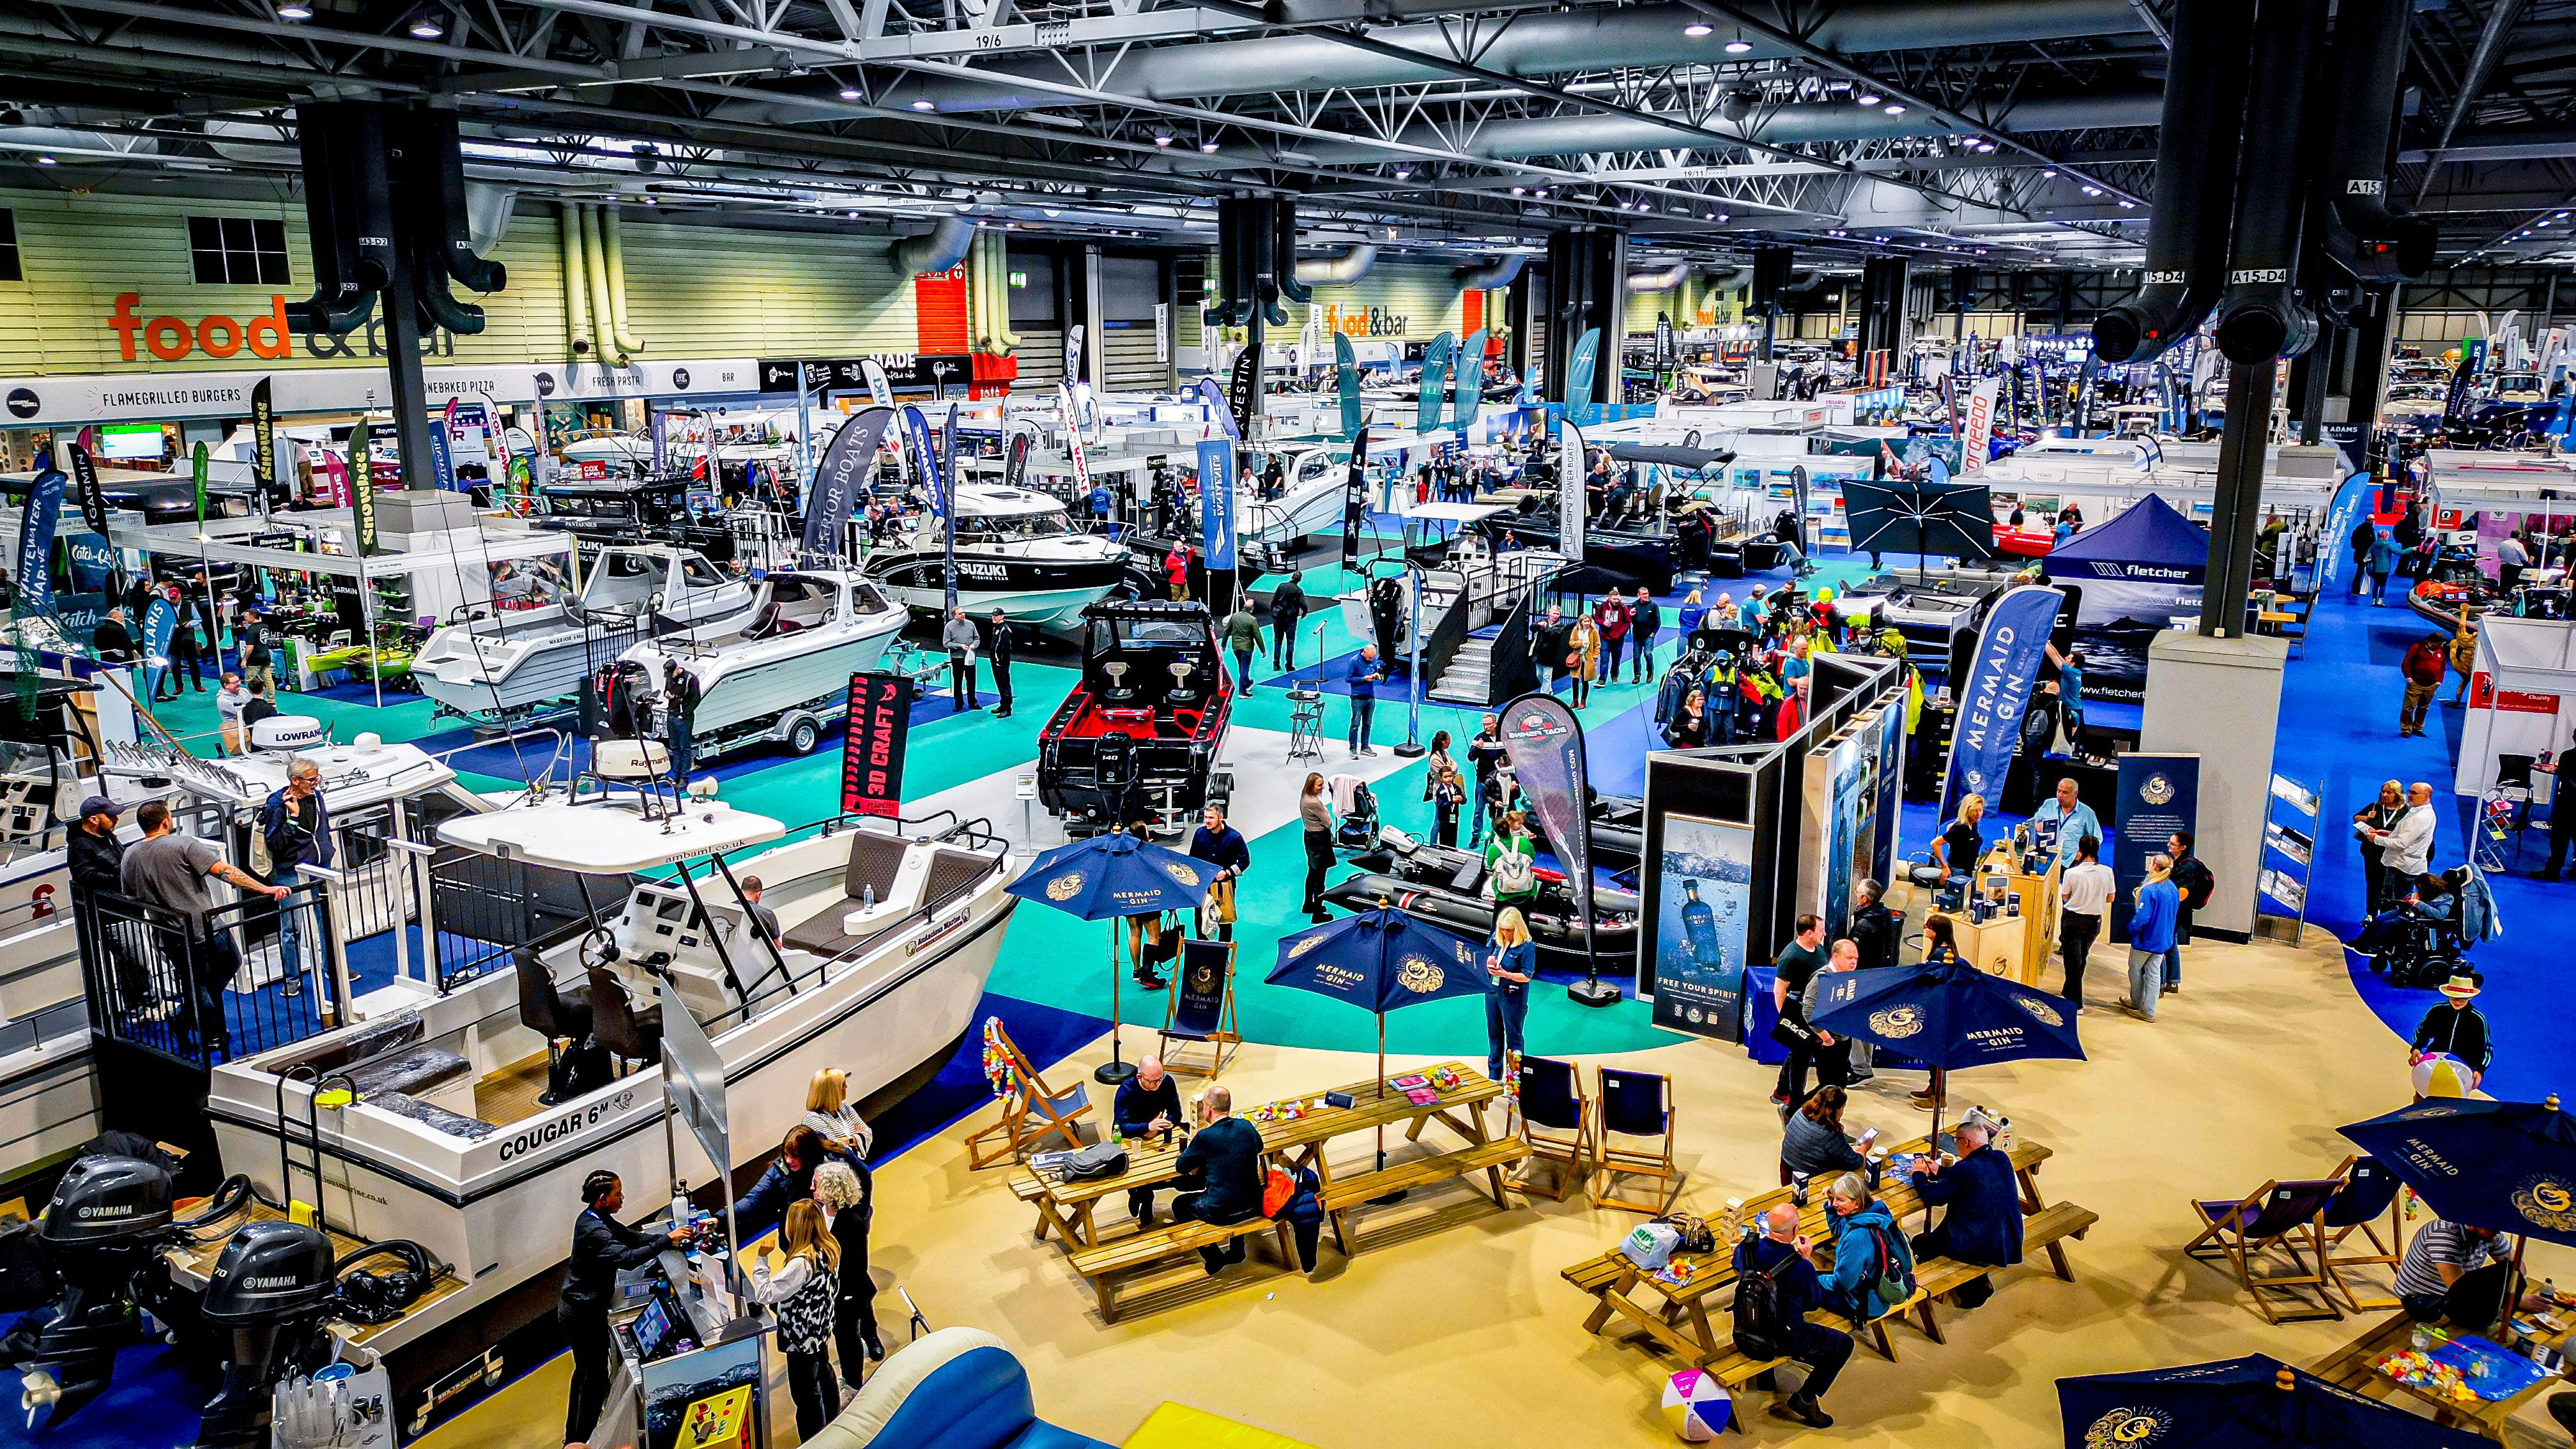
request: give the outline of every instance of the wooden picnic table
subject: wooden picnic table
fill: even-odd
[[[1316,1174],[1338,1237],[1347,1249],[1345,1217],[1352,1203],[1334,1207],[1335,1179],[1324,1149],[1331,1140],[1359,1132],[1402,1125],[1406,1141],[1415,1140],[1435,1120],[1467,1139],[1467,1151],[1442,1156],[1461,1171],[1443,1171],[1428,1180],[1485,1171],[1496,1203],[1508,1206],[1502,1160],[1494,1160],[1501,1146],[1489,1134],[1481,1109],[1504,1090],[1475,1067],[1454,1061],[1440,1065],[1458,1073],[1459,1082],[1421,1105],[1373,1078],[1331,1089],[1354,1099],[1351,1107],[1311,1107],[1326,1095],[1321,1091],[1279,1100],[1311,1104],[1301,1117],[1259,1122],[1254,1114],[1270,1104],[1248,1104],[1234,1114],[1259,1129],[1266,1149],[1290,1172],[1310,1167]],[[1095,1247],[1102,1241],[1094,1210],[1105,1199],[1122,1201],[1131,1189],[1158,1187],[1175,1179],[1185,1138],[1175,1132],[1170,1140],[1128,1141],[1129,1169],[1113,1177],[1066,1183],[1057,1170],[1023,1166],[1010,1179],[1014,1195],[1037,1208],[1037,1238],[1043,1242],[1052,1230],[1068,1253]],[[1431,1077],[1439,1066],[1394,1074]]]
[[[2312,1366],[2310,1372],[2336,1386],[2382,1402],[2414,1402],[2429,1406],[2437,1424],[2462,1427],[2500,1442],[2505,1438],[2504,1425],[2535,1396],[2563,1385],[2561,1376],[2544,1376],[2516,1394],[2491,1402],[2462,1403],[2436,1395],[2426,1388],[2393,1379],[2374,1367],[2385,1355],[2409,1349],[2416,1322],[2402,1310],[2387,1317],[2359,1337]],[[2542,1341],[2563,1352],[2576,1337],[2576,1328],[2544,1337]],[[2551,1315],[2565,1319],[2569,1310],[2557,1309]]]
[[[1564,1270],[1562,1277],[1598,1300],[1584,1327],[1598,1335],[1617,1318],[1693,1366],[1708,1366],[1732,1353],[1731,1332],[1722,1332],[1708,1314],[1707,1299],[1734,1283],[1734,1241],[1720,1241],[1707,1253],[1674,1253],[1672,1261],[1688,1268],[1688,1281],[1676,1284],[1643,1271],[1616,1248]],[[2017,1136],[2009,1150],[2026,1218],[2028,1246],[2046,1253],[2057,1276],[2072,1280],[2061,1239],[2089,1229],[2094,1215],[2071,1205],[2046,1206],[2035,1181],[2038,1168],[2053,1155],[2050,1148]],[[1828,1223],[1827,1177],[1811,1179],[1809,1203],[1801,1210],[1801,1230],[1815,1242],[1819,1270],[1829,1265],[1834,1236]],[[1917,1275],[1923,1289],[1916,1302],[1926,1331],[1936,1342],[1943,1338],[1931,1311],[1931,1299],[1991,1269],[1961,1265],[1937,1279],[1928,1270]],[[1890,1171],[1876,1196],[1903,1229],[1906,1217],[1925,1211],[1925,1203],[1903,1175]],[[1792,1188],[1782,1187],[1744,1198],[1743,1221],[1751,1224],[1771,1208],[1792,1199]],[[1917,1138],[1892,1149],[1897,1155],[1927,1151],[1928,1138]],[[1894,1357],[1882,1326],[1873,1325],[1880,1352]],[[1663,1301],[1660,1308],[1649,1307],[1638,1295],[1649,1288]]]

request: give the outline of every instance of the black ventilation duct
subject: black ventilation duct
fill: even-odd
[[[1625,233],[1587,227],[1550,235],[1547,278],[1547,344],[1544,357],[1546,395],[1568,403],[1613,401],[1619,396],[1620,342],[1624,330],[1626,290]],[[1590,398],[1575,398],[1568,392],[1568,369],[1582,334],[1596,329],[1601,333]]]
[[[1872,353],[1887,353],[1892,360],[1905,348],[1905,327],[1911,270],[1906,259],[1898,257],[1867,258],[1860,283],[1857,332],[1860,352],[1864,360]]]
[[[1975,285],[1976,269],[1973,265],[1953,265],[1949,270],[1949,306],[1956,310],[1966,310],[1974,306],[1977,294]]]
[[[1284,198],[1271,202],[1272,218],[1270,253],[1276,272],[1277,294],[1300,304],[1309,304],[1312,300],[1311,290],[1296,278],[1296,266],[1298,235],[1296,209],[1294,199]],[[1273,300],[1268,320],[1274,325],[1285,326],[1287,319],[1285,311]]]
[[[311,296],[287,307],[288,325],[297,332],[342,336],[365,324],[371,314],[381,282],[363,281],[356,237],[354,130],[344,118],[345,103],[307,103],[298,107],[298,132],[314,285]]]
[[[483,308],[456,300],[447,287],[451,279],[480,294],[500,291],[506,283],[506,269],[477,255],[473,250],[456,116],[445,109],[416,109],[390,116],[401,134],[391,140],[404,223],[402,239],[411,270],[423,330],[439,326],[459,335],[480,334],[487,324]]]
[[[456,300],[447,288],[450,278],[484,294],[502,289],[506,269],[481,258],[472,249],[456,118],[450,111],[366,102],[331,102],[300,105],[298,121],[315,283],[313,296],[288,308],[290,327],[299,332],[343,335],[367,323],[379,295],[395,291],[397,268],[408,283],[418,327],[471,335],[485,330],[483,310]]]
[[[2251,5],[2244,0],[2178,0],[2174,13],[2149,233],[2141,289],[2099,315],[2094,326],[2096,355],[2111,363],[2151,361],[2197,328],[2220,296],[2227,268],[2229,218],[2234,207],[2235,163],[2243,133]]]
[[[1284,326],[1288,317],[1278,299],[1287,288],[1295,288],[1294,276],[1296,223],[1293,202],[1272,198],[1238,196],[1221,198],[1218,205],[1218,254],[1219,304],[1204,310],[1204,322],[1211,326],[1246,326],[1257,313],[1270,326]],[[1291,299],[1307,300],[1292,290]]]
[[[1794,262],[1794,250],[1786,247],[1756,247],[1753,251],[1753,263],[1749,310],[1755,314],[1775,316],[1780,313],[1783,294],[1787,291]]]
[[[2313,342],[2317,323],[2298,286],[2305,199],[2303,124],[2309,117],[2309,88],[2323,31],[2325,0],[2263,0],[2256,15],[2253,69],[2263,82],[2249,94],[2225,290],[2214,331],[2222,353],[2236,364],[2254,365],[2301,353]]]
[[[2326,253],[2359,280],[2385,282],[2421,277],[2432,265],[2438,232],[2432,221],[2390,206],[2388,188],[2393,167],[2399,94],[2412,0],[2340,0],[2337,21],[2338,85],[2335,92],[2328,153],[2318,183]]]

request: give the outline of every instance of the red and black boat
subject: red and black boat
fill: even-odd
[[[1223,665],[1212,618],[1203,604],[1150,601],[1100,601],[1083,610],[1081,679],[1041,733],[1037,786],[1041,802],[1075,833],[1089,833],[1141,818],[1155,819],[1165,831],[1183,827],[1208,800],[1230,794],[1231,778],[1215,771],[1236,687]]]

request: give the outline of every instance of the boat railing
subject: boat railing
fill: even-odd
[[[740,1003],[700,1022],[710,1037],[756,1018],[768,1003],[797,995],[807,987],[827,987],[842,968],[858,962],[906,928],[926,924],[971,895],[989,877],[1009,870],[1008,843],[990,833],[988,820],[961,821],[948,833],[930,838],[943,841],[960,840],[980,848],[987,845],[1004,847],[993,859],[991,868],[939,899],[926,901],[848,948],[827,957],[818,957],[809,968],[784,972],[774,969],[754,983]]]
[[[116,892],[94,892],[78,907],[86,924],[76,931],[94,1032],[167,1063],[200,1070],[274,1049],[343,1025],[353,995],[344,939],[323,904],[339,872],[305,865],[306,880],[278,901],[256,895],[208,909],[201,920]]]

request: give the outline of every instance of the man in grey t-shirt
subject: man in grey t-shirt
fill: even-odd
[[[222,989],[238,971],[239,956],[228,930],[208,931],[207,913],[223,904],[212,886],[216,880],[281,901],[289,892],[286,887],[269,885],[224,861],[210,842],[179,834],[165,802],[152,801],[139,808],[135,817],[146,838],[126,851],[119,869],[123,894],[186,917],[186,929],[156,931],[163,954],[192,990],[196,1012],[182,1026],[183,1034],[195,1039],[200,1029],[209,1046],[209,1059],[229,1051],[229,1034],[221,999]]]

